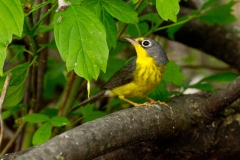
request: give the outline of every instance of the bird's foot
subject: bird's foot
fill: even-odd
[[[158,100],[159,101],[156,101],[146,96],[145,97],[148,101],[149,99],[149,103],[152,104],[158,104],[163,105],[167,107],[170,107],[164,102],[162,102]]]
[[[154,101],[150,101],[150,104],[156,104],[165,105],[163,106],[169,107],[167,103],[159,101],[160,100],[156,101],[152,100]]]
[[[151,103],[148,102],[142,103],[141,104],[137,103],[132,104],[135,106],[133,107],[138,107],[145,106],[150,107],[151,105]]]

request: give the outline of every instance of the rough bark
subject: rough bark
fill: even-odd
[[[35,148],[31,149],[27,152],[19,155],[15,153],[14,159],[20,160],[23,159],[33,159],[37,160],[44,159],[59,159],[63,158],[67,160],[82,159],[93,159],[97,160],[104,159],[123,159],[127,160],[138,159],[202,159],[239,159],[240,145],[240,113],[240,99],[224,110],[221,114],[219,118],[214,120],[210,123],[205,124],[205,117],[201,114],[200,110],[207,98],[212,96],[208,93],[179,96],[171,99],[168,103],[172,108],[157,105],[152,107],[142,107],[126,109],[109,115],[105,117],[89,122],[55,137],[46,143]],[[8,154],[5,158],[11,160]]]
[[[29,151],[25,154],[16,158],[17,160],[34,159],[39,160],[48,157],[48,159],[53,159],[57,157],[63,157],[70,160],[79,159],[91,159],[98,156],[122,147],[149,140],[159,138],[165,141],[168,139],[172,139],[181,136],[183,132],[185,134],[189,129],[191,120],[187,111],[186,108],[168,108],[164,106],[156,106],[150,107],[141,107],[124,110],[114,113],[94,121],[89,122],[55,137],[46,143]]]

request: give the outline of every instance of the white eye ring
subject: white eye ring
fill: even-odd
[[[141,41],[143,42],[141,43],[143,47],[150,47],[152,45],[150,41],[148,40],[143,40],[145,41]]]

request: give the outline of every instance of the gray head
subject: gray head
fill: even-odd
[[[138,43],[142,47],[146,50],[148,55],[154,58],[155,61],[157,66],[165,65],[168,61],[167,55],[166,54],[163,50],[160,44],[156,41],[150,38],[143,37],[142,39],[142,37],[140,38],[133,39],[127,38],[126,38],[127,40],[133,44],[133,45]]]

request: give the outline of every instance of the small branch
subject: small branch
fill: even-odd
[[[0,147],[2,143],[3,133],[4,128],[3,124],[2,113],[2,109],[4,101],[7,91],[7,89],[8,89],[12,74],[13,73],[9,73],[6,77],[4,85],[2,91],[0,99]]]
[[[26,122],[23,121],[22,123],[18,128],[14,135],[11,139],[7,144],[0,154],[0,155],[4,155],[12,145],[15,141],[17,137],[18,137],[20,133],[23,129],[26,123]]]
[[[65,106],[63,110],[62,116],[68,116],[66,115],[70,112],[69,111],[73,105],[75,99],[76,99],[79,89],[80,84],[83,82],[83,78],[76,75],[75,76],[71,89],[71,91],[66,102]]]
[[[70,77],[67,85],[66,88],[63,93],[64,94],[62,103],[59,109],[58,115],[63,115],[63,113],[65,106],[67,103],[69,96],[71,92],[71,90],[73,86],[76,75],[72,70],[70,73]]]
[[[227,107],[239,98],[240,98],[240,75],[238,78],[227,87],[225,89],[218,92],[212,96],[203,104],[202,111],[204,117],[211,120],[214,118],[215,118]]]
[[[37,89],[36,110],[37,112],[43,108],[42,103],[43,89],[45,72],[46,70],[46,64],[48,56],[48,48],[43,48],[39,53],[37,75]],[[49,40],[50,34],[51,33],[47,32],[43,34],[44,35],[40,37],[42,38],[38,38],[37,41],[38,44],[45,44],[49,43]],[[50,5],[45,5],[43,9],[42,7],[44,13],[55,8],[54,6],[50,9]],[[49,25],[50,21],[50,15],[46,17],[45,17],[43,21],[43,24]]]

